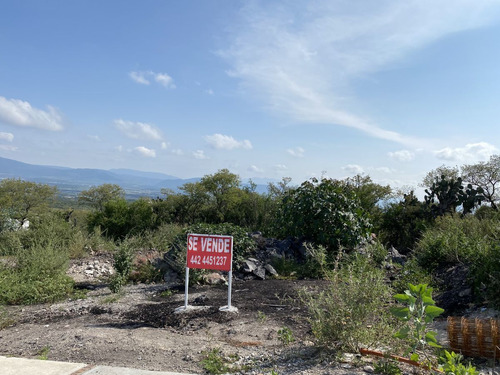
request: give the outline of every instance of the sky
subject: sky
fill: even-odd
[[[357,174],[369,175],[374,182],[396,188],[416,187],[428,172],[442,165],[459,166],[488,160],[491,155],[500,153],[500,0],[327,0],[323,1],[155,0],[134,1],[50,0],[3,1],[0,14],[0,156],[32,164],[101,169],[124,168],[163,173],[183,178],[200,177],[226,168],[243,178],[268,179],[291,177],[294,185],[313,177],[345,178]]]

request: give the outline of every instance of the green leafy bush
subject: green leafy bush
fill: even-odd
[[[323,348],[355,352],[362,347],[372,347],[392,342],[393,330],[389,325],[395,322],[385,307],[391,302],[391,289],[385,282],[385,276],[383,271],[373,266],[368,258],[360,255],[355,255],[350,260],[343,262],[340,268],[336,267],[331,271],[327,273],[330,284],[322,291],[317,293],[310,290],[303,290],[299,297],[308,309],[308,319],[317,344]],[[399,325],[395,324],[394,329]]]
[[[114,255],[114,265],[115,273],[111,276],[109,286],[113,293],[118,293],[121,289],[128,281],[129,276],[132,270],[133,258],[133,253],[132,248],[127,242],[122,242],[118,248]]]
[[[307,240],[326,246],[334,253],[341,247],[352,249],[358,245],[366,239],[371,226],[365,216],[354,191],[345,184],[331,179],[323,179],[319,182],[316,178],[303,183],[298,188],[287,191],[282,201],[281,207],[276,222],[277,232],[284,237],[288,236],[303,237]]]

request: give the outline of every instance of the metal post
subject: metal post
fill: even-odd
[[[187,309],[188,305],[188,297],[189,279],[189,267],[186,267],[185,285],[185,296],[184,309]]]
[[[228,310],[231,310],[231,301],[232,283],[232,270],[230,270],[228,276],[229,280],[228,281]]]

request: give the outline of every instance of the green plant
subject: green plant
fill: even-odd
[[[224,356],[222,352],[219,348],[213,348],[213,349],[202,351],[202,357],[201,364],[204,370],[211,374],[222,374],[230,372],[237,372],[244,369],[243,368],[232,365],[240,358],[235,354],[227,356]]]
[[[435,318],[445,311],[437,306],[432,298],[432,289],[425,284],[412,285],[410,282],[409,287],[404,294],[397,294],[393,297],[405,306],[392,307],[390,312],[405,324],[397,333],[396,337],[407,341],[409,346],[405,353],[413,361],[420,361],[420,356],[423,354],[430,365],[432,363],[428,352],[428,348],[440,348],[436,338],[436,332],[430,330],[430,325]]]
[[[278,334],[278,338],[283,345],[288,345],[295,341],[295,339],[292,331],[289,327],[283,326],[285,327],[280,328],[277,333]]]
[[[392,361],[388,359],[382,359],[384,360],[377,361],[374,365],[374,371],[376,374],[391,375],[402,375],[402,372],[398,365]]]
[[[337,350],[345,350],[351,352],[356,352],[362,347],[370,347],[393,343],[393,329],[391,325],[398,327],[398,322],[393,319],[386,307],[390,302],[392,291],[385,281],[385,274],[381,269],[374,267],[369,258],[357,254],[351,258],[336,264],[333,270],[327,272],[326,277],[330,284],[321,291],[304,290],[299,294],[299,298],[306,307],[308,312],[307,319],[311,325],[312,332],[318,345],[323,348]]]
[[[465,366],[462,362],[464,357],[460,354],[458,354],[452,351],[450,352],[444,349],[444,356],[439,357],[440,369],[447,375],[478,375],[479,373],[474,366],[469,363]]]
[[[259,322],[263,323],[267,321],[268,317],[264,312],[260,311],[257,312],[257,317],[259,321]]]
[[[118,293],[121,289],[127,282],[132,269],[133,253],[131,246],[127,242],[122,242],[118,249],[114,255],[114,265],[115,273],[111,276],[109,286],[113,293]]]
[[[43,346],[37,353],[37,359],[42,360],[47,360],[50,352],[50,347],[48,346]]]
[[[9,314],[5,307],[1,306],[0,307],[0,331],[14,324],[16,322],[15,321]]]

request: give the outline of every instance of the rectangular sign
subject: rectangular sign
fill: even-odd
[[[208,269],[226,271],[232,271],[233,236],[210,235],[200,234],[188,234],[187,243],[187,268]]]

